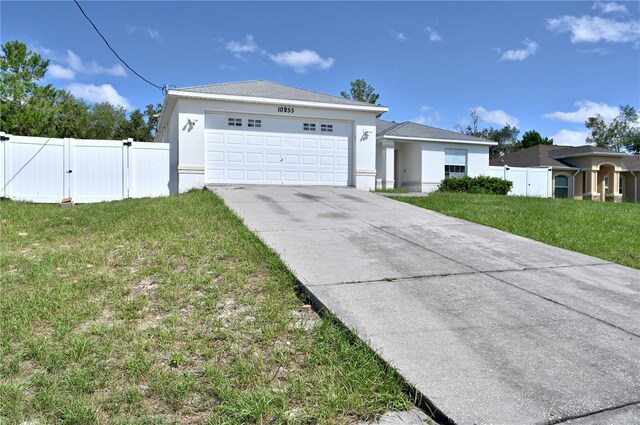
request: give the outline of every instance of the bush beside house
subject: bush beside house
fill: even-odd
[[[464,176],[464,177],[444,179],[437,189],[444,192],[459,192],[487,194],[506,195],[508,194],[512,187],[513,182],[501,178],[485,176],[472,177]]]

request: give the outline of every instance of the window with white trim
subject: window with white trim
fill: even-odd
[[[603,182],[604,188],[604,192],[606,193],[610,193],[609,178],[608,174],[607,176],[604,177],[604,184]]]
[[[569,190],[569,180],[567,176],[563,175],[555,175],[554,193],[554,197],[563,199],[568,198]]]
[[[261,120],[259,119],[248,119],[248,127],[257,128],[261,128]]]
[[[240,118],[228,118],[228,125],[231,126],[242,126],[242,119]]]
[[[620,195],[624,194],[624,175],[620,174],[619,175],[619,193]]]
[[[331,124],[321,124],[320,127],[320,131],[323,132],[333,132],[333,125]]]
[[[314,123],[303,123],[303,130],[306,131],[316,131],[316,124]]]
[[[467,150],[463,149],[445,149],[445,167],[444,165],[445,178],[463,177],[466,176]]]

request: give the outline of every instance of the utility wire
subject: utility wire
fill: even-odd
[[[154,87],[159,89],[166,95],[168,90],[170,86],[168,85],[160,86],[151,82],[136,71],[123,59],[119,55],[112,47],[109,43],[105,37],[100,31],[95,24],[83,9],[77,0],[74,0],[74,2],[84,16],[89,22],[107,46],[120,61],[132,72],[141,79],[150,85]]]

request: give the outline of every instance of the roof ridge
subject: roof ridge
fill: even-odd
[[[243,83],[247,83],[263,81],[268,82],[267,80],[254,79],[252,80],[246,80],[230,82],[217,83],[209,84],[205,84],[193,86],[189,86],[176,88],[176,90],[186,89],[203,88],[201,87],[219,86],[230,85]]]

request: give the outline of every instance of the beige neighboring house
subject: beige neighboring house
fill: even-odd
[[[637,202],[640,198],[639,188],[640,168],[640,156],[633,155],[588,145],[575,147],[538,145],[533,147],[514,152],[498,158],[491,159],[490,164],[494,166],[527,167],[551,167],[552,173],[553,197],[620,202]]]

